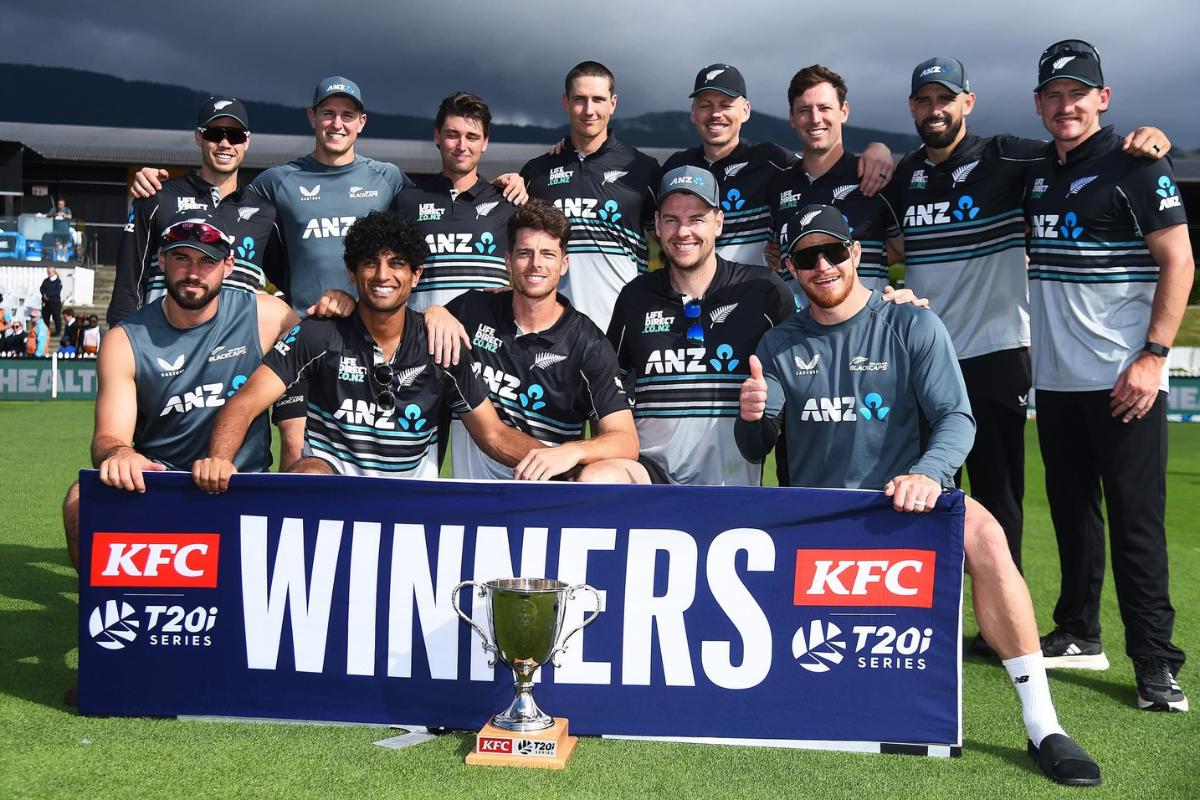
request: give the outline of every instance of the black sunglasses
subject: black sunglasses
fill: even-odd
[[[704,332],[700,320],[702,309],[699,301],[695,299],[689,299],[684,303],[683,308],[685,317],[691,321],[687,330],[687,341],[695,343],[704,343]]]
[[[216,126],[198,128],[201,138],[212,143],[219,143],[223,140],[227,140],[232,145],[239,145],[245,143],[248,139],[249,132],[244,129]]]
[[[371,372],[373,379],[382,389],[377,398],[377,406],[380,410],[389,411],[395,408],[396,404],[395,396],[391,388],[394,377],[394,371],[390,363],[375,364]]]
[[[794,250],[790,254],[792,264],[798,270],[809,270],[817,268],[819,257],[823,257],[832,265],[836,265],[844,262],[850,258],[851,248],[850,243],[834,242],[811,246]]]

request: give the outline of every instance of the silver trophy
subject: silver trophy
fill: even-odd
[[[544,731],[554,725],[554,719],[539,709],[532,695],[534,672],[564,649],[571,637],[594,620],[600,612],[600,598],[596,590],[585,584],[571,586],[564,582],[550,579],[506,578],[483,582],[463,581],[454,588],[451,600],[456,613],[481,636],[483,649],[491,655],[489,666],[494,666],[499,659],[512,668],[516,696],[508,709],[492,718],[492,723],[502,729],[518,732]],[[563,623],[566,601],[571,600],[580,589],[590,592],[596,601],[595,611],[564,637],[559,645],[555,647]],[[487,598],[488,619],[493,633],[492,643],[481,628],[460,609],[458,602],[460,590],[468,585],[477,587],[478,598]]]

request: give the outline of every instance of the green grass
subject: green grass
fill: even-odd
[[[91,426],[91,403],[0,403],[4,435],[3,512],[0,518],[0,798],[130,798],[465,797],[844,797],[848,798],[1003,797],[1060,797],[1076,792],[1048,784],[1025,755],[1019,707],[1001,666],[967,657],[964,668],[965,749],[961,759],[939,759],[582,739],[570,767],[563,773],[466,767],[461,761],[471,745],[466,735],[453,735],[398,752],[372,745],[390,734],[386,729],[361,726],[336,727],[79,717],[62,703],[63,691],[75,681],[77,590],[62,545],[59,501],[78,468],[86,462]],[[1122,655],[1122,635],[1110,577],[1104,594],[1103,623],[1112,669],[1103,673],[1053,671],[1051,683],[1061,720],[1101,763],[1106,784],[1089,797],[1190,798],[1200,792],[1200,729],[1196,715],[1149,714],[1135,709],[1131,666]],[[1177,643],[1195,656],[1200,649],[1200,506],[1200,425],[1172,425],[1168,521]],[[1042,630],[1047,630],[1058,579],[1057,557],[1045,501],[1033,423],[1027,427],[1029,461],[1025,563]],[[1194,701],[1200,698],[1194,669],[1181,676]],[[966,619],[964,631],[974,634],[974,619]]]
[[[1193,305],[1186,308],[1179,330],[1175,339],[1174,346],[1179,347],[1200,347],[1200,305]],[[1200,276],[1196,280],[1200,284]]]

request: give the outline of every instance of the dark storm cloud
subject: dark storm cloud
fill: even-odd
[[[1043,133],[1031,101],[1037,56],[1048,43],[1068,36],[1089,39],[1101,48],[1107,78],[1115,93],[1107,121],[1124,130],[1141,121],[1162,126],[1180,146],[1200,147],[1200,127],[1194,84],[1200,73],[1200,51],[1192,43],[1200,12],[1184,2],[1128,4],[1117,9],[1080,14],[1078,5],[1022,1],[1008,4],[938,4],[936,18],[920,4],[885,2],[808,4],[759,1],[668,3],[618,1],[567,5],[535,0],[401,4],[378,2],[305,3],[274,0],[211,0],[192,4],[123,2],[59,5],[2,4],[6,47],[0,60],[72,67],[298,105],[307,104],[317,78],[343,73],[360,82],[370,109],[429,116],[442,96],[459,87],[481,93],[502,120],[559,122],[562,75],[577,61],[594,57],[618,73],[619,115],[685,108],[695,70],[714,61],[732,62],[744,72],[755,109],[783,116],[787,80],[798,67],[821,62],[840,72],[849,82],[853,124],[907,132],[912,130],[906,105],[911,67],[932,54],[954,55],[966,63],[980,100],[970,122],[979,132]],[[1154,8],[1145,20],[1138,12]]]

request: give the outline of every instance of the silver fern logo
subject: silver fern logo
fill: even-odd
[[[858,188],[856,184],[850,184],[837,187],[833,190],[833,200],[843,200],[857,188]]]
[[[410,386],[421,373],[425,370],[427,365],[407,369],[397,373],[397,383],[398,387],[402,388]]]
[[[715,308],[710,313],[710,318],[713,324],[721,323],[725,321],[738,305],[738,303],[732,303]]]
[[[801,217],[800,224],[802,228],[806,226],[816,217],[821,213],[821,210],[816,210],[807,213]]]
[[[747,166],[749,162],[747,161],[729,165],[725,167],[724,173],[726,178],[734,177]]]
[[[1078,193],[1089,184],[1097,179],[1099,175],[1092,175],[1075,180],[1070,185],[1068,196],[1074,195]]]
[[[533,366],[537,368],[545,369],[556,364],[564,361],[568,358],[564,355],[548,352],[539,353],[535,358]]]
[[[486,203],[482,203],[476,206],[476,210],[477,218],[485,217],[499,205],[499,200]]]
[[[725,70],[725,68],[721,68],[712,70],[706,73],[706,81],[712,82],[717,76],[721,75]]]
[[[1072,55],[1059,58],[1053,62],[1052,67],[1055,71],[1061,70],[1069,63],[1077,57]]]
[[[953,186],[956,186],[963,182],[965,182],[973,170],[980,164],[980,160],[975,161],[961,166],[952,171],[953,182]]]
[[[602,183],[607,184],[614,183],[629,173],[627,171],[619,170],[610,170],[605,172]]]
[[[127,601],[107,600],[103,607],[97,606],[89,616],[89,632],[96,644],[105,649],[114,650],[122,649],[135,640],[140,623],[136,618],[136,611]]]

